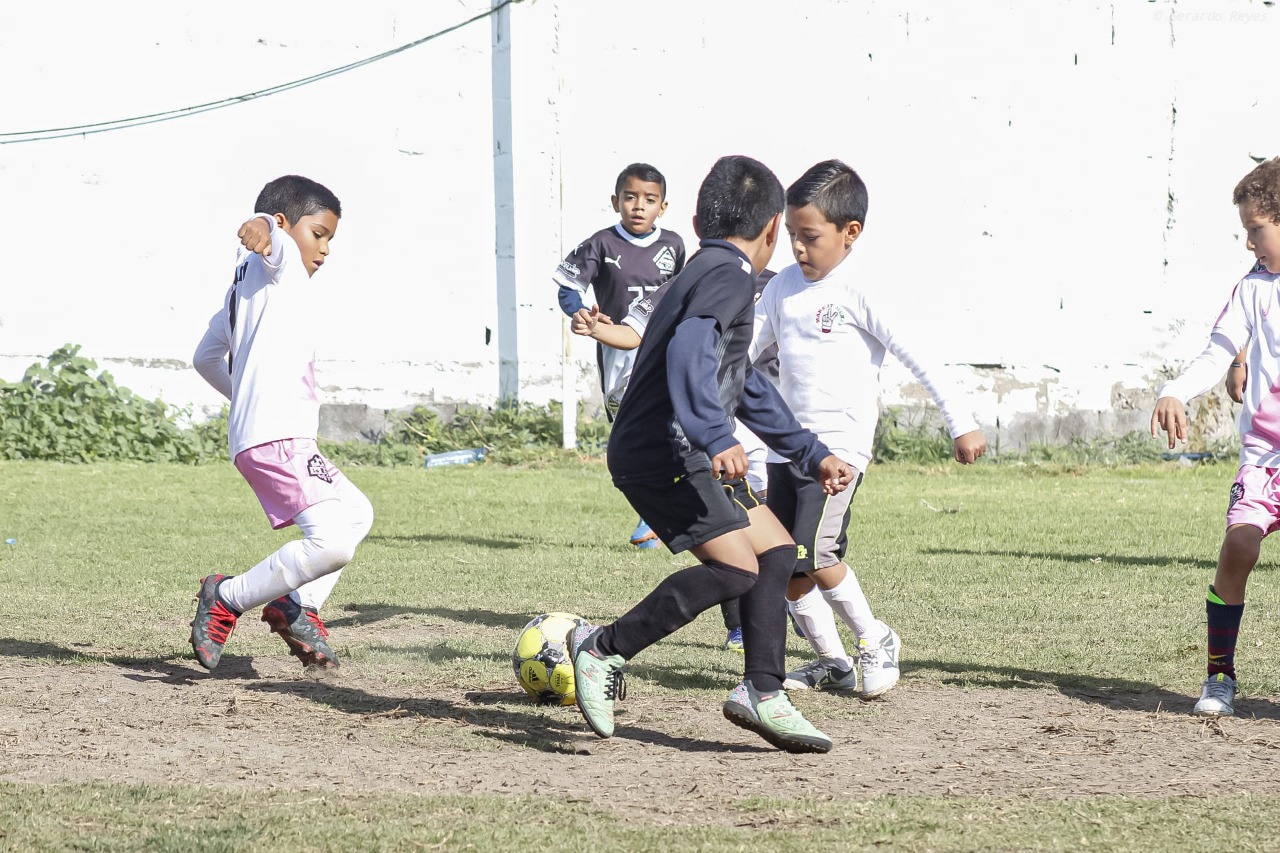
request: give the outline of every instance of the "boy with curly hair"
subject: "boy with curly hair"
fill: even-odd
[[[1225,533],[1214,577],[1207,594],[1207,676],[1192,714],[1207,717],[1232,716],[1237,689],[1234,657],[1244,608],[1246,583],[1259,557],[1261,540],[1280,527],[1280,355],[1280,311],[1276,311],[1280,276],[1280,157],[1259,164],[1236,185],[1232,198],[1246,234],[1246,245],[1257,261],[1253,270],[1237,283],[1212,329],[1205,349],[1175,378],[1162,386],[1151,420],[1152,435],[1164,429],[1170,450],[1187,437],[1186,403],[1215,386],[1233,360],[1245,363],[1250,381],[1240,389],[1243,397],[1238,426],[1242,444],[1239,470],[1230,491]]]

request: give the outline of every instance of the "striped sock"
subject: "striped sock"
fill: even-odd
[[[1234,680],[1236,676],[1234,659],[1240,624],[1245,604],[1233,605],[1225,604],[1217,595],[1213,585],[1210,585],[1206,601],[1207,625],[1207,672],[1210,676],[1220,673],[1224,673]]]

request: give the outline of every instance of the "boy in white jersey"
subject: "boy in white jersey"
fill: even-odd
[[[373,523],[373,510],[367,498],[317,448],[319,403],[314,372],[316,340],[325,326],[310,278],[325,261],[341,215],[340,202],[327,188],[307,178],[289,175],[269,182],[258,196],[255,215],[238,229],[243,248],[238,251],[232,283],[193,358],[196,370],[216,389],[230,399],[229,450],[234,463],[254,491],[274,529],[296,524],[304,534],[239,576],[212,574],[202,579],[190,641],[201,666],[215,668],[240,614],[265,604],[262,617],[306,667],[335,668],[339,665],[318,612]]]
[[[1242,445],[1238,474],[1231,488],[1226,517],[1226,529],[1214,577],[1207,594],[1207,673],[1194,715],[1212,717],[1233,715],[1237,685],[1234,658],[1244,608],[1246,583],[1259,557],[1261,540],[1280,527],[1280,356],[1280,313],[1277,309],[1280,280],[1280,157],[1258,165],[1237,184],[1232,195],[1247,237],[1247,247],[1258,261],[1253,270],[1238,282],[1212,329],[1206,348],[1175,378],[1161,387],[1151,421],[1152,434],[1165,430],[1170,450],[1188,435],[1185,403],[1213,387],[1234,360],[1247,364],[1248,382],[1241,380],[1242,406],[1238,424]]]
[[[789,610],[819,659],[787,675],[787,689],[819,688],[851,690],[859,684],[836,627],[832,608],[858,637],[861,697],[877,698],[897,684],[899,640],[897,633],[875,617],[853,571],[844,562],[851,500],[870,462],[874,429],[879,416],[878,389],[880,366],[887,351],[909,368],[938,405],[954,440],[954,456],[960,463],[972,463],[986,451],[986,441],[971,413],[958,412],[953,393],[927,372],[902,323],[842,265],[862,230],[867,210],[867,188],[855,171],[836,159],[815,164],[787,189],[785,223],[796,264],[783,269],[765,288],[757,303],[750,358],[777,344],[780,394],[802,424],[860,472],[853,487],[835,496],[813,490],[793,465],[772,454],[768,465],[769,505],[800,547],[801,555],[787,593]]]

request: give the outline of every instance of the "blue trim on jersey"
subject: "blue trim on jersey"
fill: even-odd
[[[586,307],[582,299],[582,293],[575,288],[564,286],[563,285],[558,288],[557,298],[561,308],[567,316],[572,316],[579,310]]]

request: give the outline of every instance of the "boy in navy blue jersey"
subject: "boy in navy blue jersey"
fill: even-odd
[[[631,163],[618,175],[611,203],[621,222],[592,234],[562,261],[552,277],[558,287],[558,301],[565,314],[571,317],[584,306],[584,297],[589,287],[595,293],[595,309],[615,318],[622,318],[634,304],[672,278],[685,264],[685,248],[678,234],[662,229],[655,223],[667,208],[665,176],[647,163]],[[597,363],[607,416],[613,420],[631,375],[635,354],[597,343]],[[642,549],[658,548],[661,543],[641,518],[629,540]],[[611,438],[610,453],[628,452]]]
[[[590,309],[582,308],[574,315],[571,329],[575,334],[591,337],[601,343],[619,350],[635,350],[643,338],[649,318],[670,287],[669,282],[634,305],[622,322],[615,324],[611,318],[596,307]],[[768,449],[750,430],[740,427],[734,433],[744,447],[748,460],[747,482],[761,503],[766,501],[767,485],[766,464]],[[720,604],[726,632],[725,650],[743,652],[742,624],[738,600],[732,599]],[[776,385],[778,370],[778,354],[776,345],[761,354],[752,365],[753,369],[761,372]],[[766,284],[777,273],[766,268],[756,277],[753,297],[757,302]]]
[[[789,752],[827,752],[832,741],[800,715],[783,689],[786,618],[782,597],[797,560],[796,544],[747,485],[748,458],[734,434],[734,417],[835,495],[852,483],[853,469],[796,422],[772,385],[747,363],[753,316],[753,281],[776,247],[784,201],[782,186],[768,168],[749,157],[720,158],[700,186],[694,223],[701,248],[673,283],[649,319],[628,390],[614,423],[613,434],[628,450],[607,459],[615,484],[674,554],[689,549],[700,563],[669,575],[653,592],[614,623],[602,627],[581,621],[570,636],[577,704],[596,735],[609,738],[614,732],[614,700],[622,697],[624,662],[724,600],[739,597],[744,633],[744,677],[723,706],[725,718]]]

